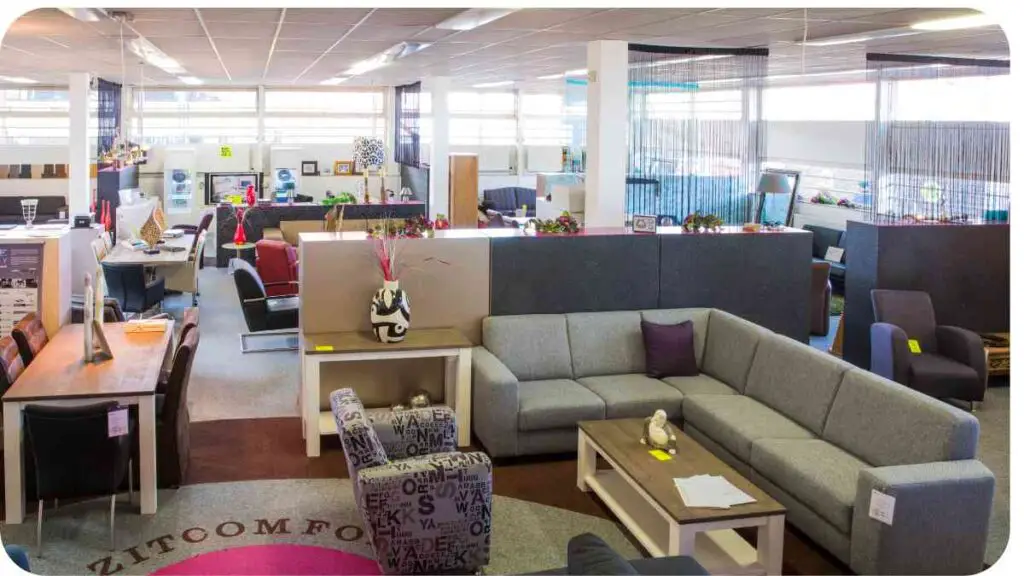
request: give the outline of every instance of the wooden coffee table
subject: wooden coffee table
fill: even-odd
[[[785,508],[676,427],[671,426],[677,438],[677,454],[670,460],[660,461],[649,453],[650,448],[639,441],[643,424],[642,418],[580,422],[577,485],[580,490],[593,491],[628,529],[652,556],[691,555],[712,574],[781,574]],[[701,474],[720,475],[755,499],[753,503],[722,509],[686,507],[672,479]],[[758,527],[756,550],[733,530],[742,527]],[[597,455],[611,464],[611,469],[597,469]]]

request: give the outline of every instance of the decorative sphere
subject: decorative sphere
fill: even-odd
[[[432,404],[429,394],[425,391],[421,390],[411,396],[408,402],[411,408],[421,408],[428,407]]]

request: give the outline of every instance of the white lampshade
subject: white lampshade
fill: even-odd
[[[788,194],[792,193],[787,174],[771,172],[766,172],[761,174],[757,189],[757,193],[770,194]]]

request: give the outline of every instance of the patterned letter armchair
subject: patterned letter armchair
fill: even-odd
[[[454,412],[446,406],[392,412],[388,410],[365,410],[352,389],[335,390],[331,395],[331,405],[347,461],[357,503],[382,572],[386,574],[435,574],[445,572],[473,572],[489,563],[492,481],[491,462],[484,452],[462,453],[456,451],[456,425]]]

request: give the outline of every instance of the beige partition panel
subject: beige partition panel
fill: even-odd
[[[400,241],[401,274],[399,286],[407,292],[411,307],[411,329],[452,327],[462,331],[475,345],[481,342],[481,320],[489,314],[490,292],[490,243],[488,237],[415,239]],[[305,333],[370,331],[369,302],[382,283],[371,242],[358,232],[341,233],[302,233],[299,244],[300,274],[301,329]],[[404,400],[417,388],[425,388],[436,399],[442,398],[444,366],[440,358],[324,364],[321,369],[321,407],[327,409],[329,392],[342,387],[353,387],[367,406],[380,406]]]

